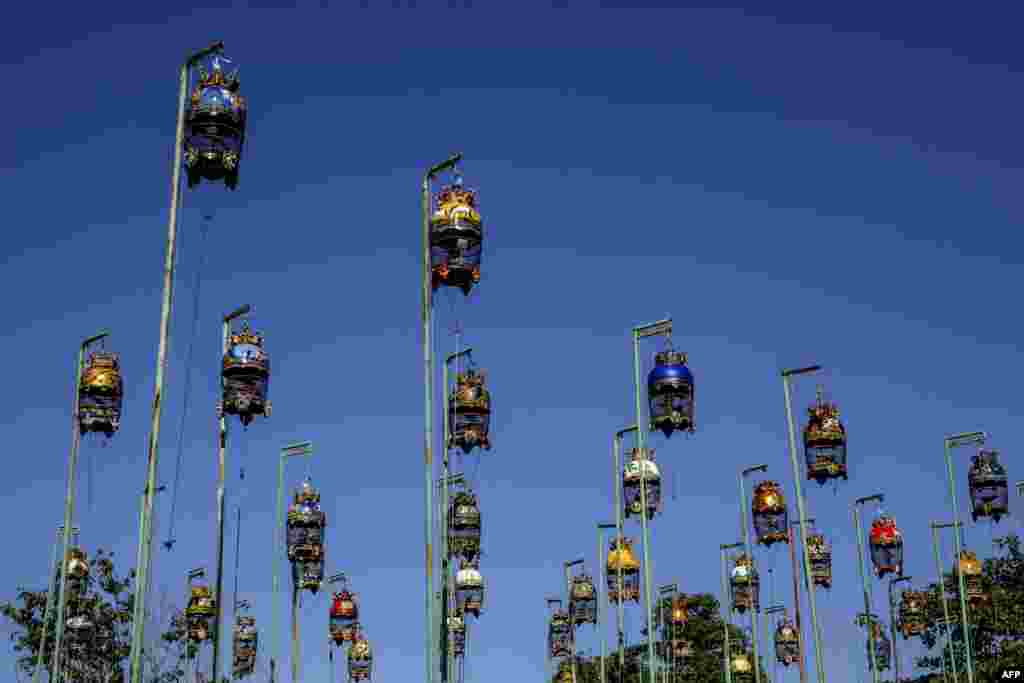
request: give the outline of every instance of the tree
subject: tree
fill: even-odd
[[[982,608],[970,608],[969,614],[972,650],[976,681],[997,680],[1005,669],[1019,669],[1024,667],[1024,557],[1019,536],[1011,534],[993,541],[1000,554],[983,562],[983,585],[992,597],[990,606]],[[960,619],[959,591],[955,575],[951,571],[943,574],[950,614],[950,647],[945,642],[944,614],[937,582],[927,587],[932,598],[928,605],[928,627],[920,639],[930,652],[916,661],[916,665],[929,671],[928,675],[916,680],[923,681],[940,676],[944,656],[947,667],[953,661],[958,671],[966,671],[966,654],[964,646],[964,630]]]
[[[723,667],[724,631],[719,602],[712,594],[691,594],[686,596],[688,617],[686,625],[677,629],[675,636],[689,642],[691,646],[691,655],[684,660],[675,662],[675,676],[668,676],[675,683],[721,683]],[[626,668],[620,675],[617,649],[605,656],[605,670],[607,683],[642,683],[647,678],[647,643],[643,642],[626,648]],[[655,644],[661,666],[667,668],[670,662],[662,655],[665,651],[663,644],[671,641],[670,625],[659,620],[658,615],[670,613],[672,598],[664,598],[654,607],[657,640]],[[600,683],[600,656],[579,658],[577,666],[577,683]],[[750,640],[747,634],[737,626],[729,624],[730,648],[732,652],[749,651]],[[613,615],[616,607],[610,606],[606,613]]]
[[[135,569],[122,576],[115,569],[112,553],[107,553],[101,549],[96,552],[89,575],[79,591],[67,590],[66,618],[83,617],[94,623],[94,629],[87,639],[77,643],[66,628],[61,658],[69,670],[88,680],[121,683],[130,657],[134,601]],[[47,588],[31,590],[19,587],[17,601],[0,604],[0,613],[10,621],[13,628],[10,637],[19,656],[16,661],[17,671],[30,674],[34,671],[45,626],[47,636],[42,665],[48,673],[54,656],[56,631],[56,609],[51,610],[47,624],[43,623],[47,598]],[[148,632],[153,634],[143,653],[147,683],[175,683],[185,680],[185,662],[188,645],[181,613],[177,612],[168,619],[149,617]],[[167,615],[166,591],[160,612]]]

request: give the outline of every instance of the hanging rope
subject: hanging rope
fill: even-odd
[[[197,251],[198,261],[194,276],[193,295],[193,317],[191,322],[190,339],[186,357],[186,370],[182,403],[181,419],[179,424],[175,476],[172,492],[171,508],[168,533],[164,546],[167,550],[171,550],[175,542],[174,531],[176,519],[176,508],[180,484],[181,469],[185,439],[193,363],[194,348],[198,330],[202,278],[205,259],[205,242],[212,216],[208,214],[203,216],[200,231],[200,243]]]

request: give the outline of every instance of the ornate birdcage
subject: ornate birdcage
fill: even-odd
[[[668,617],[668,622],[671,627],[676,628],[682,627],[687,624],[689,617],[689,606],[685,595],[677,595],[673,597],[669,606]]]
[[[671,653],[673,658],[679,660],[685,660],[689,658],[693,655],[693,647],[691,641],[679,637],[671,639]]]
[[[1006,470],[999,461],[998,450],[981,450],[977,455],[972,457],[972,464],[968,476],[970,497],[972,501],[972,516],[974,520],[991,517],[997,524],[1003,515],[1008,514],[1009,487]]]
[[[759,575],[753,560],[746,552],[734,557],[734,566],[731,573],[730,584],[733,610],[744,613],[748,610],[759,610],[760,605],[759,598]]]
[[[123,381],[120,371],[119,357],[116,353],[102,352],[95,352],[90,354],[78,385],[78,421],[80,433],[85,434],[92,432],[105,434],[109,438],[119,429],[122,408],[123,392]]]
[[[555,609],[551,614],[548,631],[548,642],[549,654],[550,658],[568,657],[571,653],[574,634],[571,619],[567,610]]]
[[[820,533],[812,533],[807,536],[807,550],[810,560],[812,581],[815,585],[830,589],[832,585],[832,562],[831,547],[824,535]]]
[[[752,504],[753,525],[755,530],[758,542],[768,547],[777,542],[788,542],[788,514],[783,494],[780,485],[773,481],[763,481],[756,486],[753,493]]]
[[[631,454],[631,460],[625,465],[623,473],[623,488],[624,510],[626,517],[642,514],[642,493],[646,495],[647,513],[647,519],[652,519],[661,507],[661,476],[659,468],[655,461],[655,454],[654,449],[642,449],[633,448]],[[646,490],[642,492],[641,488],[642,482]]]
[[[321,560],[301,561],[295,561],[291,563],[293,584],[297,590],[309,590],[313,595],[317,594],[324,580],[324,564],[322,558]]]
[[[258,633],[255,618],[250,616],[238,616],[234,630],[233,639],[233,674],[236,679],[250,675],[254,673],[258,646]]]
[[[480,617],[484,601],[484,581],[479,569],[478,561],[462,560],[460,564],[460,568],[455,577],[455,586],[456,602],[458,609],[466,615],[472,614],[476,618]]]
[[[450,506],[450,525],[448,537],[450,557],[460,557],[471,560],[477,557],[480,551],[481,531],[481,516],[477,496],[469,491],[459,491],[454,494]]]
[[[669,438],[674,431],[691,432],[695,431],[694,412],[694,378],[687,365],[687,354],[669,349],[655,355],[655,366],[648,375],[648,394],[651,430],[660,430]]]
[[[636,558],[633,552],[631,539],[623,538],[620,546],[619,539],[611,539],[606,565],[606,572],[609,598],[610,602],[631,601],[638,603],[640,598],[640,563]],[[621,572],[621,585],[619,575]]]
[[[869,641],[866,645],[867,656],[870,669],[872,641],[874,645],[875,667],[878,671],[888,670],[891,666],[892,648],[892,643],[886,635],[882,623],[873,615],[867,618],[862,614],[857,617],[857,624],[862,627],[867,627]]]
[[[329,631],[330,637],[335,644],[339,646],[346,642],[353,642],[359,630],[359,612],[357,598],[355,594],[346,589],[334,593],[329,615],[330,616]]]
[[[786,615],[778,624],[775,631],[775,652],[777,661],[784,666],[788,667],[797,662],[800,655],[800,642],[799,635],[793,622]]]
[[[902,575],[903,559],[903,542],[902,535],[891,516],[881,514],[873,521],[870,533],[870,542],[871,558],[878,578],[883,578],[887,573],[892,573],[898,576]]]
[[[295,492],[293,504],[289,508],[287,516],[287,549],[289,561],[307,562],[321,560],[323,552],[323,535],[326,524],[326,517],[320,505],[320,495],[307,478]]]
[[[478,207],[477,191],[463,187],[461,177],[457,176],[455,182],[442,188],[434,197],[434,210],[430,223],[430,251],[433,289],[443,286],[459,288],[468,296],[474,284],[479,283],[483,235],[483,226]]]
[[[466,634],[466,630],[465,619],[461,612],[456,610],[447,620],[448,626],[449,645],[452,656],[459,657],[464,656],[465,652]]]
[[[835,403],[824,401],[819,389],[816,403],[808,409],[808,422],[804,430],[805,455],[807,467],[807,478],[822,484],[831,479],[847,479],[847,437],[845,428],[841,421],[838,407]]]
[[[90,572],[90,566],[87,555],[83,549],[77,546],[73,546],[68,549],[66,561],[67,581],[67,586],[73,596],[82,593],[87,585]]]
[[[369,641],[360,634],[350,647],[348,654],[348,671],[350,681],[356,681],[369,680],[372,675],[373,656]]]
[[[193,585],[190,589],[190,596],[189,603],[185,611],[189,638],[192,642],[198,644],[210,639],[212,635],[209,622],[216,612],[216,600],[207,585]]]
[[[953,568],[950,578],[947,582],[949,592],[959,595],[959,575],[963,574],[966,600],[971,606],[976,608],[986,606],[991,603],[991,596],[985,587],[985,579],[981,563],[974,552],[967,550],[961,550],[959,560]]]
[[[927,608],[929,601],[928,593],[911,590],[904,590],[901,594],[901,599],[899,617],[899,626],[905,639],[922,635],[927,627]]]
[[[240,162],[244,143],[247,109],[245,98],[241,96],[238,68],[231,68],[231,61],[219,54],[210,54],[196,64],[197,82],[192,91],[190,103],[185,117],[184,162],[189,187],[194,187],[203,179],[210,181],[224,180],[226,186],[233,191],[237,186]]]
[[[271,409],[268,393],[270,373],[270,363],[264,348],[264,338],[261,334],[250,331],[247,321],[241,330],[229,335],[228,348],[222,361],[222,400],[219,406],[219,411],[226,415],[237,415],[244,427],[250,424],[255,416],[260,415],[269,417]]]
[[[597,597],[594,583],[591,577],[585,573],[571,577],[569,610],[575,625],[589,624],[597,624]]]
[[[734,680],[744,682],[753,680],[753,666],[751,656],[745,652],[733,652],[730,658],[730,671]]]
[[[456,385],[451,392],[448,418],[450,427],[449,448],[461,448],[464,453],[469,453],[478,446],[485,450],[490,450],[491,446],[489,430],[491,414],[491,395],[486,386],[486,371],[471,368],[457,375]]]

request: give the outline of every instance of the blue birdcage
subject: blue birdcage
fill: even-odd
[[[246,127],[247,103],[240,93],[238,70],[229,59],[221,54],[213,53],[201,59],[194,68],[196,78],[185,120],[184,162],[189,188],[197,185],[201,180],[214,181],[223,180],[228,189],[235,189],[237,185]]]
[[[695,431],[694,412],[694,378],[687,364],[687,354],[669,349],[655,355],[655,366],[648,375],[648,394],[651,431],[660,430],[669,438],[674,431],[691,432]]]

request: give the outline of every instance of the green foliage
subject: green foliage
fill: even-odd
[[[91,571],[80,592],[67,591],[66,617],[85,616],[95,625],[92,636],[80,649],[74,650],[66,628],[61,659],[71,669],[90,680],[120,682],[127,667],[130,656],[134,601],[135,569],[122,576],[114,569],[113,554],[98,550],[91,563]],[[44,671],[49,671],[55,651],[57,590],[54,591],[54,608],[44,624],[48,585],[41,589],[31,590],[19,587],[16,601],[0,604],[0,613],[10,622],[18,671],[30,674],[34,671],[45,628],[46,642],[43,657]],[[175,683],[185,680],[186,638],[180,617],[175,617],[166,632],[160,633],[156,623],[148,629],[158,634],[144,651],[148,683]],[[59,572],[59,566],[53,569],[56,576]]]
[[[1004,669],[1024,667],[1024,559],[1019,538],[1014,533],[994,541],[1000,555],[983,561],[984,586],[992,597],[991,605],[983,608],[969,608],[969,623],[976,680],[996,680]],[[932,597],[928,605],[928,627],[920,639],[930,652],[916,661],[917,666],[929,671],[929,675],[934,676],[941,672],[943,656],[948,667],[953,661],[958,671],[966,671],[966,657],[958,591],[954,574],[950,571],[944,575],[944,581],[952,591],[947,591],[947,606],[949,611],[951,647],[946,645],[943,608],[937,583],[933,583],[927,588]]]
[[[685,626],[678,627],[675,634],[671,633],[671,625],[658,617],[662,614],[670,614],[671,598],[664,598],[654,606],[657,638],[655,644],[660,670],[668,671],[671,666],[675,675],[669,678],[678,683],[721,683],[723,667],[724,630],[718,600],[711,594],[687,594],[688,621]],[[647,674],[647,643],[643,642],[625,648],[625,668],[620,671],[618,652],[613,647],[605,659],[605,674],[607,683],[642,683],[651,679]],[[577,683],[600,683],[600,657],[579,658],[577,666]],[[666,659],[667,649],[662,646],[674,636],[690,643],[693,654],[684,661]],[[746,633],[730,623],[729,630],[730,647],[733,652],[743,649],[749,650],[750,642]],[[608,612],[609,618],[614,618],[616,608],[612,607]],[[557,683],[557,674],[551,681]]]

